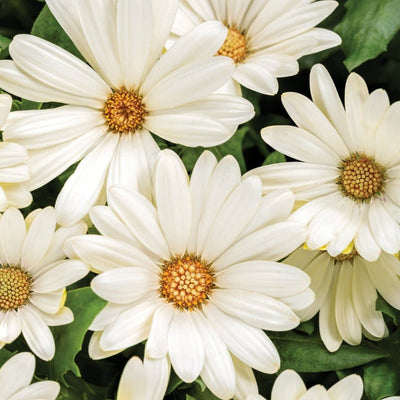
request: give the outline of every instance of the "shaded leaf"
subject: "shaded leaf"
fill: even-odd
[[[47,40],[59,46],[68,51],[74,55],[82,59],[84,59],[71,40],[68,36],[63,30],[54,17],[47,6],[44,6],[38,17],[33,25],[31,32],[34,35]]]
[[[273,151],[268,155],[263,163],[263,165],[267,165],[277,163],[285,162],[286,160],[285,156],[281,153],[277,151]]]
[[[288,369],[293,369],[298,372],[315,372],[334,371],[351,368],[362,365],[381,358],[389,357],[389,353],[384,349],[382,349],[369,342],[365,341],[358,346],[350,346],[344,343],[338,351],[331,353],[326,349],[319,335],[306,336],[295,332],[270,332],[268,335],[276,346],[281,357],[281,370]]]
[[[374,58],[387,49],[387,45],[400,28],[400,2],[397,0],[348,0],[345,4],[347,12],[343,20],[335,29],[343,39],[342,45],[346,58],[344,62],[349,72],[366,61]]]

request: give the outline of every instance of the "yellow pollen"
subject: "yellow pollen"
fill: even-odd
[[[357,250],[353,248],[353,249],[351,252],[347,253],[342,253],[338,255],[335,257],[333,258],[337,261],[352,260],[355,256],[359,255],[358,254]]]
[[[103,114],[111,131],[115,133],[127,133],[132,132],[141,127],[147,113],[141,97],[133,91],[129,91],[123,88],[112,93],[107,99],[104,106]]]
[[[5,265],[0,267],[0,311],[7,311],[21,307],[28,302],[31,292],[31,283],[32,279],[30,275],[17,266],[11,266]]]
[[[210,266],[206,264],[197,256],[187,254],[182,257],[177,257],[169,261],[165,261],[162,269],[162,273],[160,281],[160,293],[167,301],[173,303],[177,308],[191,311],[196,308],[200,307],[202,303],[206,302],[209,294],[214,286],[214,279]]]
[[[228,31],[226,39],[224,43],[218,51],[218,55],[226,56],[232,58],[236,64],[244,60],[246,56],[246,39],[237,29],[233,28],[228,28]]]
[[[374,159],[363,154],[352,154],[349,158],[343,161],[341,167],[340,165],[341,174],[337,182],[340,186],[343,194],[357,201],[363,201],[368,200],[377,195],[382,191],[385,175],[384,169],[380,165],[376,163]]]

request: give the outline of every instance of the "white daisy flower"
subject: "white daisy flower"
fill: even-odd
[[[350,74],[346,84],[344,109],[329,73],[322,65],[316,65],[311,70],[310,83],[313,102],[299,93],[284,93],[282,101],[288,113],[298,126],[273,126],[262,129],[262,137],[270,145],[279,151],[303,162],[291,162],[264,166],[249,172],[262,178],[264,192],[281,188],[290,188],[295,194],[297,200],[307,203],[295,212],[291,218],[309,225],[309,233],[306,242],[309,249],[317,249],[326,246],[330,255],[337,256],[353,243],[358,253],[369,261],[377,260],[382,250],[393,255],[400,250],[400,137],[397,132],[400,121],[400,101],[390,105],[386,92],[380,88],[369,94],[366,84],[360,76],[354,73]]]
[[[192,382],[200,375],[212,392],[223,399],[230,399],[234,393],[236,377],[232,356],[249,366],[265,373],[273,373],[279,369],[280,359],[275,347],[263,330],[282,331],[289,330],[298,325],[299,320],[294,311],[310,305],[314,297],[309,287],[309,276],[299,269],[275,262],[289,253],[305,239],[306,228],[299,223],[286,221],[293,205],[293,195],[288,191],[275,192],[262,198],[260,178],[252,177],[242,180],[238,163],[232,156],[225,157],[218,164],[211,152],[204,152],[196,164],[189,182],[185,167],[177,155],[166,149],[160,154],[155,171],[154,205],[139,193],[117,188],[110,189],[109,206],[94,207],[90,214],[95,225],[102,235],[87,235],[74,238],[67,242],[67,248],[102,274],[92,280],[91,286],[95,293],[109,302],[89,327],[94,331],[89,346],[89,353],[93,359],[105,358],[147,339],[145,355],[150,358],[160,358],[168,356],[175,371],[183,381]]]
[[[218,54],[230,57],[234,60],[236,67],[232,79],[225,89],[241,93],[239,84],[258,92],[269,95],[277,94],[278,84],[277,78],[295,75],[299,69],[297,59],[305,55],[315,53],[339,45],[342,41],[337,34],[329,30],[314,27],[332,13],[339,3],[335,1],[293,0],[277,1],[261,0],[257,1],[251,0],[182,0],[172,30],[175,37],[179,37],[197,25],[205,21],[220,20],[228,29],[228,34],[226,40],[218,50]]]
[[[352,345],[360,345],[362,334],[371,339],[376,340],[387,336],[387,329],[381,312],[376,310],[375,305],[377,298],[377,291],[393,308],[400,309],[400,262],[395,256],[382,252],[377,261],[369,262],[360,257],[355,250],[332,257],[325,251],[311,251],[303,249],[298,249],[286,259],[285,263],[299,267],[305,271],[311,278],[311,287],[316,296],[314,304],[298,313],[302,321],[310,320],[319,310],[319,329],[323,342],[329,351],[336,351],[340,346],[343,340]]]
[[[33,377],[35,368],[35,358],[31,353],[23,352],[15,355],[5,362],[0,369],[0,385],[1,389],[0,398],[2,400],[23,400],[30,399],[51,400],[55,400],[60,390],[60,387],[58,383],[54,381],[42,381],[31,384],[30,383]]]
[[[28,158],[28,151],[18,144],[10,142],[0,142],[0,212],[2,212],[9,206],[13,206],[19,208],[23,208],[32,203],[32,196],[27,187],[27,182],[30,177],[29,171],[26,162]],[[12,103],[12,97],[6,94],[0,94],[0,131],[6,123],[8,119]]]
[[[327,390],[321,385],[316,385],[308,389],[306,387],[300,376],[294,370],[284,370],[275,381],[272,389],[271,400],[344,400],[361,400],[363,392],[363,383],[361,378],[359,375],[353,374],[346,377],[336,383]]]
[[[168,384],[170,372],[170,365],[166,358],[154,359],[145,358],[143,362],[136,356],[130,359],[123,370],[118,389],[116,400],[163,400]]]
[[[4,132],[4,138],[21,144],[29,150],[30,186],[32,190],[45,184],[75,163],[82,160],[59,194],[55,207],[59,225],[70,225],[83,218],[96,202],[105,202],[105,189],[115,185],[128,185],[150,196],[152,163],[159,150],[149,131],[169,141],[189,146],[213,146],[224,142],[232,136],[238,125],[252,118],[254,110],[250,102],[237,96],[212,94],[230,78],[234,70],[234,62],[227,57],[213,57],[226,38],[227,29],[217,21],[201,25],[183,37],[166,53],[162,54],[178,5],[178,0],[69,0],[48,0],[46,4],[93,69],[81,60],[55,45],[32,35],[17,35],[9,46],[13,60],[0,61],[0,87],[25,99],[41,102],[53,101],[67,105],[54,109],[23,112],[14,116],[14,122]]]
[[[55,350],[55,343],[51,332],[48,326],[64,325],[73,321],[73,315],[70,309],[64,306],[66,294],[65,287],[84,277],[88,272],[88,267],[80,260],[65,260],[65,254],[62,248],[65,240],[75,235],[86,233],[86,224],[80,223],[70,227],[56,229],[56,221],[54,208],[48,207],[42,210],[38,209],[29,215],[25,221],[20,211],[15,208],[8,208],[0,218],[0,347],[12,342],[22,333],[30,349],[40,358],[47,361],[53,358]]]

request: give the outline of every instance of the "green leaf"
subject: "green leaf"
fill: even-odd
[[[400,311],[392,307],[380,296],[379,296],[376,302],[376,310],[382,312],[392,318],[394,324],[398,326],[400,322]]]
[[[67,297],[66,305],[71,309],[74,315],[74,321],[70,324],[52,328],[56,346],[56,352],[54,358],[47,364],[48,368],[47,375],[52,379],[64,382],[65,384],[64,376],[68,371],[72,371],[76,376],[80,377],[80,371],[78,366],[75,362],[75,357],[82,348],[82,344],[86,333],[92,321],[102,308],[106,305],[106,301],[98,297],[89,287],[69,291]]]
[[[14,355],[17,354],[17,351],[12,352],[7,350],[4,348],[0,350],[0,366],[1,366],[9,359]]]
[[[386,359],[377,361],[364,367],[364,386],[367,397],[373,400],[379,400],[387,397],[397,395],[400,391],[400,359],[398,356],[400,348],[400,329],[395,332],[395,333],[379,343],[378,346],[389,353],[392,356]]]
[[[268,155],[263,163],[263,165],[285,162],[286,160],[285,156],[281,153],[277,151],[273,151]]]
[[[12,40],[4,36],[0,35],[0,59],[4,59],[5,58],[9,55],[8,51],[8,47],[11,41]]]
[[[103,387],[90,384],[81,378],[76,377],[72,372],[68,372],[64,378],[68,385],[68,387],[61,384],[61,388],[58,400],[93,400],[104,399],[108,398],[107,393],[109,391],[107,387]]]
[[[400,28],[400,1],[396,0],[348,0],[345,4],[347,12],[343,20],[335,29],[340,35],[343,41],[342,45],[346,58],[344,62],[349,72],[366,61],[374,58],[387,49],[387,45]]]
[[[71,40],[68,36],[63,30],[54,17],[47,6],[44,6],[38,17],[33,25],[31,32],[34,35],[40,37],[49,41],[59,46],[80,58],[83,59],[82,55],[79,52]]]
[[[298,372],[317,372],[334,371],[351,368],[362,365],[381,358],[389,357],[389,353],[373,344],[365,341],[358,346],[350,346],[344,343],[337,352],[331,353],[326,349],[318,334],[307,336],[293,332],[285,332],[279,333],[271,331],[268,335],[276,346],[281,357],[281,370],[288,369],[293,369]]]

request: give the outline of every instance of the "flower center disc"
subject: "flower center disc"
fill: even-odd
[[[333,258],[337,261],[339,261],[352,260],[356,255],[357,257],[358,253],[356,249],[354,249],[348,253],[342,253],[338,255],[335,257]]]
[[[110,130],[115,133],[123,133],[134,132],[136,129],[141,127],[147,113],[143,103],[142,98],[133,91],[129,91],[125,89],[121,89],[112,93],[107,99],[104,106],[103,113]]]
[[[14,266],[4,266],[0,268],[0,311],[7,311],[12,309],[16,309],[24,305],[29,299],[31,291],[31,277],[25,272],[18,267]]]
[[[376,163],[373,158],[368,157],[362,154],[353,154],[348,159],[343,161],[340,168],[342,171],[338,181],[341,187],[343,194],[355,200],[368,200],[380,193],[381,192],[384,180],[384,169]]]
[[[192,255],[186,255],[182,257],[178,257],[164,263],[161,279],[160,293],[167,301],[173,303],[177,308],[191,310],[198,307],[207,300],[208,296],[214,285],[214,279],[210,267],[201,261],[199,257]]]
[[[224,43],[218,51],[218,55],[226,56],[232,58],[236,64],[240,62],[246,57],[246,39],[237,29],[233,28],[228,28],[228,33]]]

